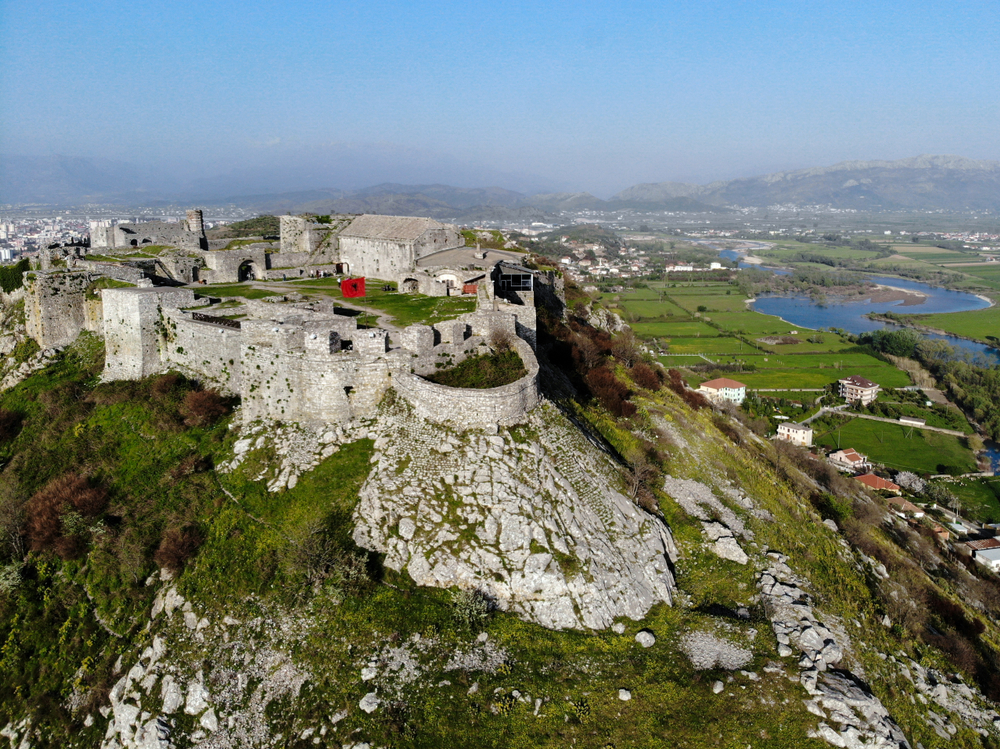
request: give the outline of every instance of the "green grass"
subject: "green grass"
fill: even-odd
[[[194,288],[196,295],[210,297],[243,297],[249,299],[257,299],[274,296],[279,296],[280,292],[266,290],[247,285],[207,285]]]
[[[987,341],[987,336],[1000,336],[1000,304],[992,307],[973,311],[934,314],[926,315],[906,315],[904,319],[922,325],[982,341]]]
[[[675,337],[667,340],[668,347],[668,353],[703,353],[711,355],[731,354],[736,355],[742,353],[747,354],[758,353],[757,349],[735,338],[729,337],[713,337],[687,338]]]
[[[964,438],[905,427],[899,425],[854,418],[839,429],[839,445],[843,448],[852,448],[866,455],[872,460],[894,469],[907,470],[920,474],[938,474],[943,468],[954,467],[963,473],[976,471],[976,461]],[[816,435],[814,443],[837,450],[838,440],[838,429]]]
[[[718,330],[703,322],[637,322],[630,326],[637,335],[644,338],[697,337],[716,337],[720,335]]]
[[[963,478],[946,484],[946,488],[954,493],[961,501],[963,517],[982,523],[995,523],[1000,522],[1000,478]]]
[[[782,369],[767,369],[739,374],[738,379],[752,389],[791,388],[821,388],[850,374],[859,374],[885,387],[905,387],[912,384],[907,374],[888,365],[870,368],[860,367],[847,370],[826,369],[816,370],[794,368]]]
[[[383,291],[382,287],[388,285],[394,289],[396,285],[369,277],[366,282],[366,297],[351,299],[351,303],[359,305],[367,305],[392,317],[394,323],[400,326],[415,324],[431,324],[448,320],[475,310],[477,300],[473,297],[430,297],[417,294],[405,294],[394,291]],[[314,291],[343,300],[338,279],[330,279],[308,279],[294,282],[295,289],[306,293]]]
[[[445,369],[426,376],[426,380],[450,387],[484,389],[493,388],[512,383],[525,376],[526,370],[516,351],[512,351],[475,356],[466,359],[452,369]]]

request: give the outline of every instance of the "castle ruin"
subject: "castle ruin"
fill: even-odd
[[[125,263],[93,262],[78,254],[68,266],[25,273],[28,330],[43,348],[68,344],[84,329],[104,338],[106,346],[105,380],[137,379],[174,369],[240,397],[244,422],[260,419],[339,422],[370,414],[391,387],[426,418],[464,428],[520,423],[540,399],[535,344],[535,290],[538,283],[558,295],[554,277],[501,261],[490,270],[456,228],[430,219],[377,216],[346,217],[326,222],[282,216],[281,248],[272,253],[252,247],[226,251],[201,251],[207,258],[199,272],[239,281],[241,266],[257,277],[274,279],[274,257],[312,274],[320,269],[333,273],[372,276],[399,284],[399,290],[438,295],[469,293],[477,298],[477,310],[453,320],[392,330],[359,327],[354,311],[335,308],[331,299],[304,301],[292,299],[230,300],[222,310],[198,286],[160,285],[169,269],[156,262]],[[431,382],[423,376],[485,351],[500,330],[522,359],[527,374],[514,383],[491,389],[451,388]],[[187,233],[202,227],[200,212],[189,212]]]

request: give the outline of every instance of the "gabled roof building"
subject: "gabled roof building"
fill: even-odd
[[[875,400],[880,389],[878,384],[858,375],[854,375],[839,380],[839,395],[850,403],[859,402],[863,405],[867,405]]]

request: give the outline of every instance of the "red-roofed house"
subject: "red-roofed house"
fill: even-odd
[[[728,401],[738,404],[742,403],[745,398],[746,390],[745,384],[728,378],[719,378],[702,383],[697,390],[714,402]]]
[[[875,400],[880,389],[879,385],[865,378],[858,375],[854,375],[839,380],[840,390],[840,396],[844,398],[850,403],[859,402],[863,405],[867,405]]]
[[[831,464],[843,470],[854,472],[858,472],[866,470],[870,467],[866,457],[853,449],[849,448],[832,453],[827,457]]]
[[[899,485],[871,473],[868,473],[863,475],[854,477],[860,482],[872,489],[878,491],[888,491],[897,494],[901,493]]]
[[[918,518],[922,517],[926,514],[923,509],[905,499],[898,497],[892,497],[887,500],[892,512],[903,518],[910,517]]]

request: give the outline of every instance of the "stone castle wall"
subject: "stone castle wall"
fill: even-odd
[[[195,374],[219,385],[224,391],[239,395],[241,386],[241,353],[242,337],[241,330],[194,319],[178,310],[169,308],[162,311],[167,332],[163,345],[163,359],[166,364],[175,366],[182,371]]]
[[[66,345],[75,340],[81,331],[86,330],[99,334],[102,330],[101,300],[97,298],[87,299],[87,291],[91,283],[99,277],[97,273],[56,271],[46,272],[25,272],[25,313],[27,333],[43,348]]]
[[[449,387],[431,382],[413,373],[400,371],[393,373],[392,383],[397,392],[413,406],[417,414],[430,421],[449,423],[462,429],[473,428],[482,428],[497,424],[507,426],[524,422],[528,412],[540,403],[538,381],[539,367],[531,347],[525,342],[518,339],[514,345],[527,370],[527,374],[516,382],[492,389],[469,389]]]
[[[138,289],[106,289],[103,293],[103,315],[106,357],[103,377],[107,380],[128,379],[140,379],[164,370],[163,346],[169,341],[168,319],[162,311],[194,305],[194,293],[190,289],[161,287]]]

